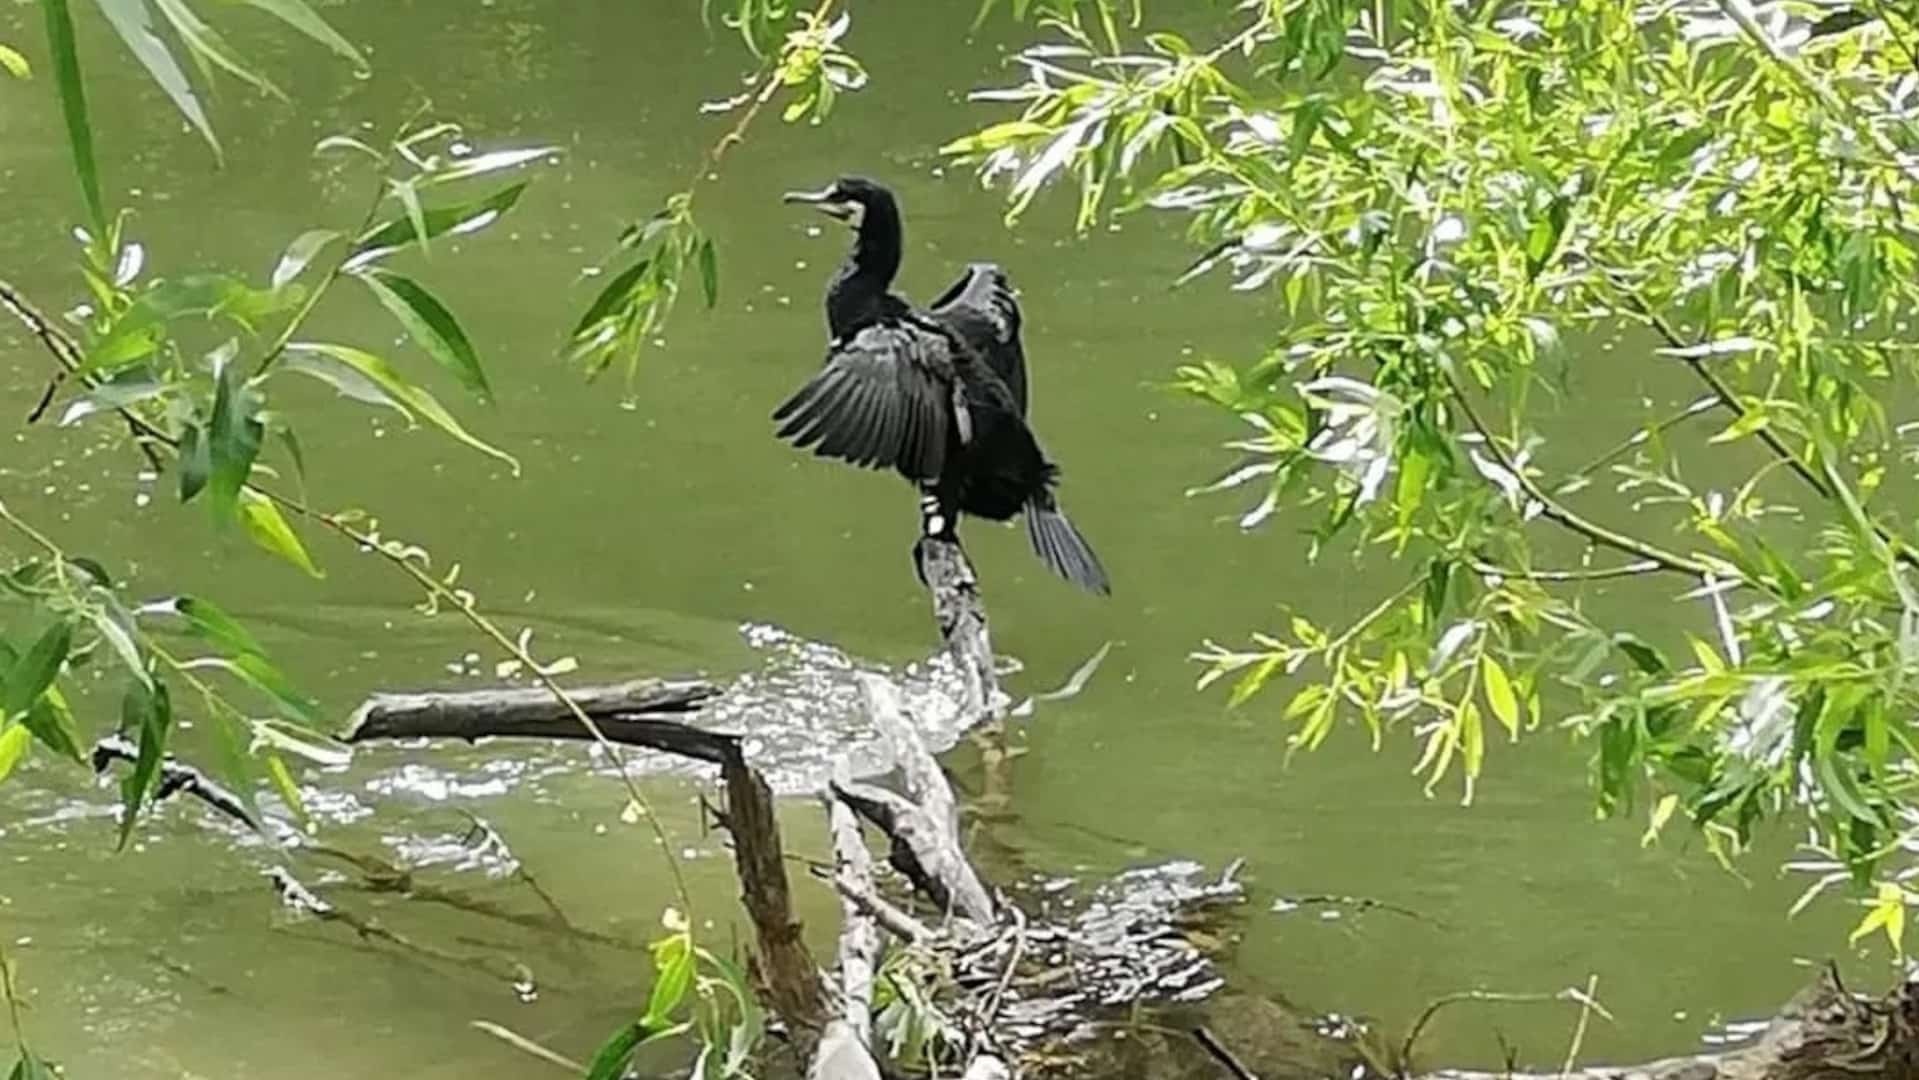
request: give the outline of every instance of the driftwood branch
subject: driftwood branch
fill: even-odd
[[[1819,1080],[1842,1077],[1852,1080],[1910,1080],[1919,1075],[1919,980],[1906,982],[1879,1000],[1863,999],[1848,992],[1830,967],[1786,1005],[1757,1040],[1750,1045],[1721,1053],[1669,1058],[1635,1065],[1587,1067],[1539,1074],[1442,1070],[1422,1074],[1417,1080]]]
[[[353,712],[343,737],[347,742],[424,737],[457,738],[469,741],[496,736],[591,740],[594,736],[545,688],[526,688],[374,695]],[[676,733],[693,730],[670,720],[690,715],[721,691],[709,682],[640,679],[607,686],[586,687],[568,691],[581,708],[600,725],[609,741],[645,747],[719,763],[706,741],[681,739]]]
[[[872,996],[880,952],[878,929],[875,918],[843,891],[841,928],[838,947],[840,1015],[828,1022],[808,1072],[809,1080],[879,1080],[881,1074],[872,1051]],[[871,861],[854,812],[840,799],[828,798],[827,807],[833,842],[836,878],[854,889],[871,893],[873,886]]]
[[[986,926],[996,922],[997,908],[959,844],[956,813],[949,785],[905,713],[896,690],[883,680],[869,676],[863,682],[872,721],[887,737],[894,749],[896,762],[904,776],[910,797],[841,777],[834,782],[833,791],[892,840],[890,862],[938,906]]]

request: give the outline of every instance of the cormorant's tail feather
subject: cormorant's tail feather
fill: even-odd
[[[1035,553],[1054,573],[1075,585],[1102,596],[1110,595],[1111,589],[1105,570],[1090,546],[1057,505],[1049,492],[1030,499],[1025,508],[1027,531]]]

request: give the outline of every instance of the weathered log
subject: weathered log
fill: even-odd
[[[753,922],[759,947],[758,967],[770,1004],[786,1025],[802,1060],[811,1060],[831,1015],[828,994],[819,969],[802,937],[802,923],[794,916],[772,793],[764,779],[746,763],[737,738],[701,732],[719,741],[723,782],[727,796],[726,818],[734,840],[736,866],[742,889],[741,898]]]
[[[1785,1006],[1754,1043],[1721,1053],[1670,1058],[1636,1065],[1586,1067],[1540,1074],[1446,1070],[1423,1073],[1418,1080],[1825,1080],[1842,1077],[1852,1080],[1912,1080],[1919,1075],[1919,979],[1905,982],[1878,1000],[1865,999],[1848,992],[1830,967]]]
[[[348,742],[419,737],[453,737],[470,741],[493,736],[576,739],[592,739],[565,705],[542,687],[374,695],[355,710],[342,737]],[[609,740],[681,752],[669,747],[654,747],[668,728],[647,726],[644,720],[686,716],[720,693],[719,686],[700,680],[675,681],[639,679],[610,685],[570,689],[567,694],[601,726]]]
[[[1002,705],[984,605],[976,572],[959,544],[953,540],[924,535],[917,541],[914,554],[920,578],[929,590],[935,620],[945,646],[959,670],[963,682],[966,711],[988,718],[997,715]]]
[[[838,945],[840,1014],[828,1023],[808,1073],[809,1080],[879,1080],[881,1074],[871,1049],[873,985],[880,952],[880,941],[875,918],[842,890],[842,923]],[[835,858],[835,876],[852,890],[871,892],[873,884],[870,858],[854,812],[838,798],[826,799]]]
[[[842,775],[834,781],[833,792],[892,839],[891,863],[938,906],[988,926],[997,920],[997,907],[959,845],[956,814],[949,785],[906,716],[895,689],[883,680],[871,676],[862,679],[873,724],[887,735],[912,797],[908,798],[871,784],[855,782]]]

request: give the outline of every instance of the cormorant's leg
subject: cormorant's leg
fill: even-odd
[[[929,586],[924,569],[923,546],[929,539],[957,543],[957,511],[943,500],[937,490],[930,485],[922,485],[919,504],[921,519],[921,535],[916,541],[913,551],[914,570],[923,587]]]

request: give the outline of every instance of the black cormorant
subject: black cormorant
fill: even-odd
[[[1060,509],[1052,490],[1059,469],[1046,459],[1026,422],[1027,384],[1019,308],[1005,274],[994,264],[975,264],[926,311],[889,290],[903,255],[903,226],[895,197],[872,180],[848,176],[819,192],[787,194],[786,202],[808,204],[851,225],[857,237],[852,252],[830,282],[825,303],[831,342],[823,368],[773,414],[782,436],[821,455],[872,468],[894,468],[920,488],[926,529],[932,535],[953,538],[959,512],[1001,522],[1023,513],[1034,551],[1050,569],[1070,582],[1102,595],[1111,592],[1106,574],[1094,552]]]

